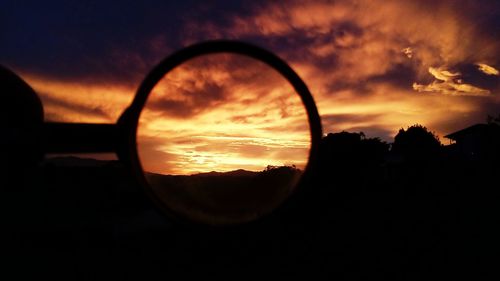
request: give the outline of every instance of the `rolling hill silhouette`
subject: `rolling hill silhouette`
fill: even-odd
[[[164,175],[148,173],[146,176],[155,194],[173,209],[179,212],[192,215],[203,220],[213,221],[217,217],[223,216],[227,222],[252,219],[269,212],[282,202],[292,192],[302,173],[299,169],[285,166],[267,169],[260,172],[247,171],[242,169],[226,172],[212,172],[189,175]]]
[[[243,169],[239,169],[235,170],[226,172],[218,172],[214,171],[202,173],[198,173],[191,175],[194,176],[208,177],[219,176],[228,176],[235,177],[233,176],[240,177],[249,177],[256,176],[259,172],[252,171],[248,171]]]

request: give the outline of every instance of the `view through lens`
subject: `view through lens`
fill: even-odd
[[[299,96],[285,78],[266,64],[245,56],[230,54],[216,54],[202,56],[188,61],[166,74],[152,91],[140,116],[137,137],[138,152],[141,164],[153,194],[166,208],[183,217],[194,221],[212,224],[230,224],[250,221],[270,212],[278,206],[293,192],[307,164],[311,140],[306,110]]]

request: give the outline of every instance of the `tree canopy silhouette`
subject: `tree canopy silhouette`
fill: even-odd
[[[419,124],[415,124],[407,128],[406,130],[402,128],[395,137],[394,144],[393,142],[391,152],[402,157],[406,161],[418,161],[418,162],[435,159],[439,154],[441,146],[441,143],[439,139],[433,132],[429,131],[426,127]]]
[[[354,165],[359,166],[363,166],[380,164],[383,160],[389,148],[388,144],[384,142],[379,138],[366,138],[363,132],[357,133],[343,132],[337,133],[330,133],[322,139],[321,147],[322,151],[322,165],[329,166],[350,166]]]

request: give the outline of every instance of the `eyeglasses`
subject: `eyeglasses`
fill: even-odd
[[[322,135],[321,121],[314,101],[306,85],[287,63],[271,52],[247,43],[232,41],[209,41],[187,47],[162,60],[146,77],[140,85],[131,105],[122,113],[116,124],[84,124],[43,122],[43,108],[37,96],[31,88],[19,78],[6,70],[2,70],[2,77],[8,77],[2,84],[7,85],[6,92],[21,93],[31,101],[20,106],[26,109],[20,124],[14,124],[15,129],[24,132],[16,138],[23,141],[15,151],[23,151],[29,144],[40,149],[25,150],[28,156],[23,159],[40,159],[36,155],[52,153],[94,153],[114,152],[134,177],[136,184],[144,190],[155,206],[168,216],[191,222],[214,225],[236,224],[250,222],[274,212],[304,189],[317,160],[319,145]],[[141,121],[155,90],[164,78],[186,63],[210,55],[220,55],[229,54],[255,60],[282,76],[298,95],[305,110],[310,134],[310,145],[306,161],[301,169],[290,166],[271,166],[260,172],[243,171],[220,173],[202,173],[180,176],[165,175],[150,172],[141,155],[140,131]],[[231,138],[226,134],[222,136],[213,135],[209,137],[221,139]],[[240,64],[236,66],[244,70],[249,66]],[[238,140],[250,138],[238,136]],[[244,82],[253,77],[244,77]],[[211,108],[212,104],[207,104],[205,108]],[[20,158],[14,154],[9,158]],[[235,128],[244,126],[236,123]],[[176,122],[173,116],[171,124]],[[174,94],[166,91],[165,95]],[[225,104],[223,99],[219,104]],[[190,120],[184,120],[188,125]],[[230,76],[235,73],[226,73]]]

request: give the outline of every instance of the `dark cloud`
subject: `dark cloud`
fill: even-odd
[[[44,108],[59,107],[63,108],[67,110],[76,112],[83,115],[96,117],[110,120],[112,119],[107,110],[99,106],[90,107],[87,105],[76,104],[76,103],[65,100],[54,98],[49,95],[40,92],[40,96],[43,103]],[[45,120],[56,121],[71,121],[69,120],[65,120],[64,116],[50,112],[44,115]]]
[[[488,75],[481,71],[480,71],[478,66],[474,64],[460,64],[454,68],[461,73],[460,78],[463,83],[471,84],[481,88],[486,89],[491,91],[497,89],[500,83],[500,76],[496,75]]]
[[[390,69],[388,69],[385,73],[373,76],[368,78],[365,83],[387,83],[393,86],[403,89],[407,89],[411,88],[413,83],[417,80],[417,73],[414,66],[408,63],[404,64],[402,63],[393,65]],[[431,82],[430,79],[429,77],[429,82]],[[425,82],[427,80],[422,80]]]
[[[460,15],[460,17],[469,19],[471,23],[470,27],[475,29],[475,31],[482,36],[494,39],[499,38],[500,32],[500,3],[496,0],[485,0],[480,2],[472,0],[468,0],[464,1],[451,1],[455,6],[456,10]]]
[[[229,99],[230,96],[226,89],[212,82],[205,82],[201,88],[191,89],[178,89],[176,90],[182,94],[182,100],[174,100],[169,98],[167,92],[164,97],[156,98],[151,98],[146,105],[146,109],[160,112],[163,116],[182,118],[192,117],[208,110],[213,109],[222,104]]]
[[[56,77],[60,80],[79,80],[83,82],[118,82],[138,85],[150,69],[162,59],[186,44],[186,39],[191,37],[210,38],[203,26],[228,26],[234,15],[251,15],[249,7],[265,1],[228,1],[220,0],[206,2],[193,0],[177,1],[169,1],[153,0],[145,2],[126,0],[118,2],[110,1],[52,1],[48,2],[32,1],[15,1],[7,0],[0,3],[0,62],[16,70]]]
[[[388,84],[397,89],[404,90],[410,89],[412,85],[419,77],[414,65],[410,63],[399,63],[390,67],[388,70],[381,74],[371,76],[357,81],[341,80],[337,80],[332,77],[332,81],[326,84],[327,89],[332,93],[344,90],[348,90],[361,97],[377,93],[373,86],[377,84]],[[425,83],[432,83],[432,76],[430,76],[417,80]]]
[[[82,79],[86,81],[114,81],[139,83],[146,73],[150,69],[165,56],[182,46],[184,20],[191,19],[193,9],[199,5],[200,1],[149,1],[145,3],[127,0],[118,2],[108,1],[52,1],[48,2],[32,1],[1,1],[0,10],[9,12],[3,14],[1,32],[0,61],[14,68],[33,73],[42,73],[46,76],[53,76],[59,79]]]

